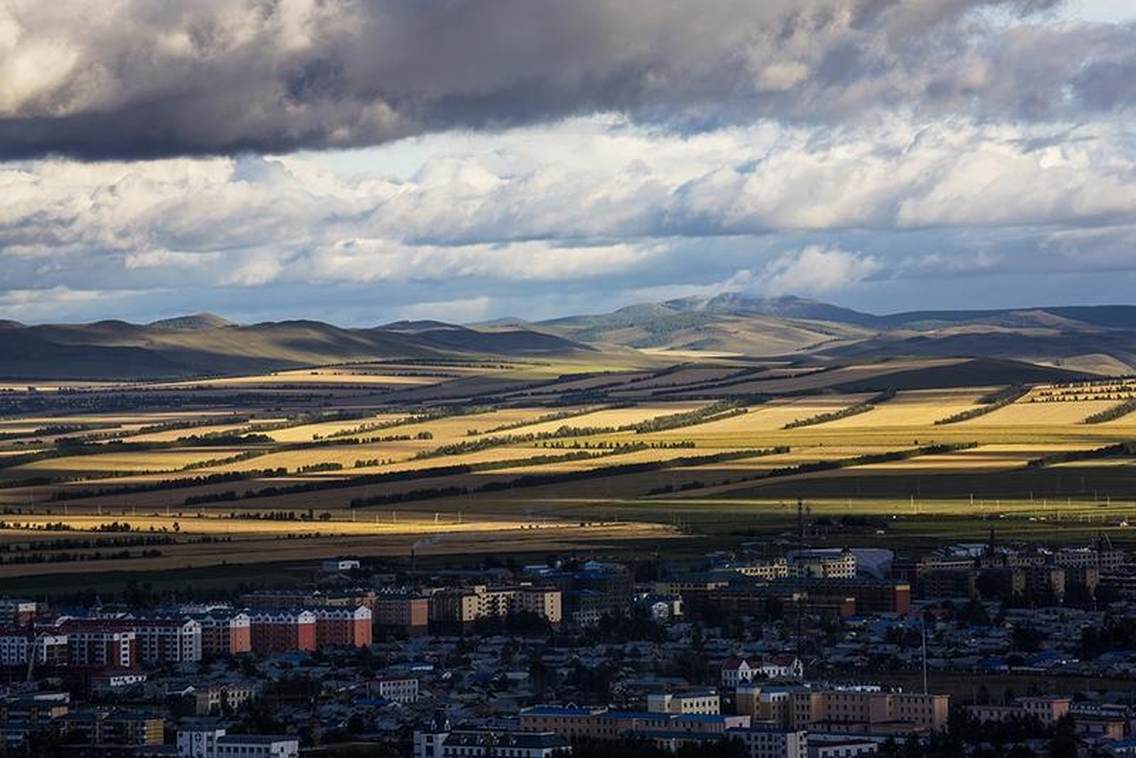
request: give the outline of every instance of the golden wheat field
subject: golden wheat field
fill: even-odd
[[[133,388],[109,410],[81,394],[65,410],[0,417],[0,503],[7,519],[108,518],[126,519],[143,530],[188,535],[228,535],[270,545],[289,534],[307,537],[272,548],[297,556],[333,552],[336,537],[395,541],[421,530],[470,534],[502,529],[521,533],[532,525],[516,514],[580,520],[581,508],[624,508],[645,515],[665,501],[732,503],[705,508],[770,507],[755,487],[783,481],[786,492],[816,484],[825,497],[854,477],[853,499],[877,482],[915,482],[930,492],[935,480],[965,481],[949,491],[966,491],[986,477],[1017,476],[1013,485],[1028,493],[1076,485],[1078,492],[1121,492],[1136,468],[1136,454],[1119,450],[1091,458],[1087,452],[1136,439],[1136,414],[1099,424],[1082,423],[1091,415],[1114,407],[1125,388],[1117,383],[1068,387],[1040,385],[1007,407],[990,410],[979,402],[1010,384],[901,390],[866,412],[790,429],[786,425],[845,410],[878,396],[891,376],[923,367],[943,372],[960,360],[902,360],[831,368],[772,366],[735,385],[730,383],[744,368],[728,362],[616,370],[580,363],[471,366],[418,364],[330,367],[226,379],[187,393],[179,409],[176,382]],[[275,511],[333,513],[327,522],[210,518],[230,513]],[[177,544],[163,561],[219,560],[221,548]],[[603,431],[668,417],[675,427],[652,432]],[[734,398],[735,408],[714,406],[720,417],[707,420],[696,412],[724,398]],[[974,409],[991,411],[969,420],[943,425],[935,422]],[[388,394],[360,387],[395,383],[404,385]],[[899,453],[905,458],[874,463],[860,458]],[[534,439],[565,427],[577,436]],[[211,446],[188,438],[227,434]],[[740,452],[789,448],[773,454],[740,456]],[[967,449],[927,450],[930,445],[974,446]],[[89,529],[96,521],[74,521],[72,529]],[[1044,458],[1053,462],[1027,469],[1027,464]],[[1057,453],[1084,459],[1064,462]]]

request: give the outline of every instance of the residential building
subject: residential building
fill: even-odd
[[[317,649],[317,637],[316,616],[312,611],[302,610],[260,610],[250,613],[250,638],[252,651],[259,653],[271,653],[297,651],[311,651]]]
[[[733,657],[726,659],[720,668],[721,683],[725,688],[732,689],[739,685],[752,682],[756,679],[799,679],[804,675],[803,665],[799,658],[790,654],[778,654],[756,659]]]
[[[37,631],[31,627],[0,629],[0,667],[28,666],[30,651],[34,650],[33,665],[52,667],[66,664],[68,660],[68,638],[66,634],[59,634],[46,631]]]
[[[31,625],[34,621],[39,609],[39,604],[32,600],[9,598],[0,598],[0,627],[21,626]]]
[[[806,731],[799,729],[792,729],[773,724],[755,724],[745,728],[731,729],[727,732],[727,737],[741,741],[744,746],[746,758],[808,758],[808,744]]]
[[[372,644],[372,612],[368,607],[360,606],[353,609],[331,607],[327,608],[317,608],[314,612],[316,623],[316,646],[363,647]]]
[[[876,731],[916,731],[929,732],[940,731],[946,727],[949,708],[949,695],[900,692],[887,692],[871,686],[827,689],[801,689],[792,693],[792,703],[789,713],[789,726],[822,731],[862,724]]]
[[[374,614],[374,625],[382,629],[403,631],[409,634],[417,634],[426,632],[430,617],[430,599],[407,589],[398,591],[380,592],[375,599]]]
[[[368,688],[369,692],[374,696],[400,703],[412,703],[417,701],[419,693],[419,680],[415,677],[395,677],[382,677],[374,681]]]
[[[1011,704],[1001,705],[972,705],[966,707],[967,712],[980,722],[997,722],[1020,718],[1037,718],[1042,724],[1050,725],[1069,713],[1072,702],[1071,697],[1023,697]]]
[[[514,758],[549,758],[570,753],[572,748],[565,738],[550,732],[503,731],[482,729],[459,729],[451,731],[447,725],[444,731],[416,731],[414,735],[413,758],[487,758],[491,756]]]
[[[522,710],[520,714],[521,730],[533,732],[553,732],[569,739],[581,737],[604,740],[615,740],[631,733],[689,733],[722,734],[729,729],[750,726],[750,718],[746,716],[636,712],[611,710],[606,708],[590,708],[538,706]]]
[[[241,654],[251,652],[251,620],[249,614],[243,611],[236,611],[225,609],[216,609],[196,617],[201,627],[203,657],[209,658]]]
[[[715,715],[720,713],[720,697],[716,690],[694,690],[676,693],[663,693],[649,694],[647,698],[647,710],[652,713],[703,714]]]

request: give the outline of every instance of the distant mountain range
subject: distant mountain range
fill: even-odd
[[[27,326],[12,322],[0,322],[0,376],[7,378],[100,379],[161,378],[248,373],[353,361],[498,356],[517,357],[577,353],[591,348],[552,334],[522,329],[477,329],[437,322],[401,322],[377,328],[347,329],[315,321],[292,321],[237,325],[211,314],[198,314],[140,325],[119,321],[102,321],[89,324]]]
[[[1136,306],[1055,307],[972,311],[927,311],[874,315],[798,297],[758,298],[735,292],[704,298],[684,298],[655,304],[633,305],[608,314],[561,318],[526,326],[596,346],[611,344],[656,351],[809,357],[816,360],[871,360],[902,356],[969,356],[1013,359],[1103,373],[1128,373],[1136,369]]]
[[[643,351],[657,360],[683,361],[724,356],[773,357],[803,362],[843,363],[901,357],[976,357],[1018,360],[1094,373],[1115,374],[1136,372],[1136,306],[1057,307],[970,311],[929,311],[875,315],[798,297],[758,298],[738,292],[703,298],[689,298],[629,306],[610,313],[567,317],[534,323],[508,319],[464,327],[437,321],[402,321],[371,328],[343,328],[316,321],[291,321],[238,325],[211,314],[198,314],[138,325],[115,320],[73,325],[27,325],[0,320],[0,376],[7,378],[103,379],[158,378],[245,373],[354,361],[393,359],[578,356],[601,351]]]

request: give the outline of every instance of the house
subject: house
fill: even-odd
[[[804,674],[803,665],[797,656],[787,654],[778,654],[755,659],[732,657],[723,662],[721,669],[721,684],[728,689],[752,682],[755,678],[776,679],[801,679]]]
[[[571,746],[565,738],[549,731],[538,732],[483,729],[451,729],[448,719],[438,716],[427,731],[415,731],[413,742],[413,758],[487,758],[491,756],[507,756],[511,758],[550,758],[571,753]]]

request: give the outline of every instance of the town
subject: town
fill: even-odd
[[[1135,755],[1136,563],[1102,537],[1081,546],[1048,547],[1003,540],[993,530],[984,542],[944,545],[921,554],[901,555],[879,548],[813,548],[762,541],[680,562],[653,555],[625,563],[582,554],[549,555],[542,563],[491,557],[418,565],[413,560],[340,558],[318,562],[309,584],[177,597],[133,586],[112,601],[56,592],[50,600],[13,596],[0,600],[0,755],[228,756],[362,755],[446,758],[631,755],[734,756],[749,758],[842,758],[865,755]]]

